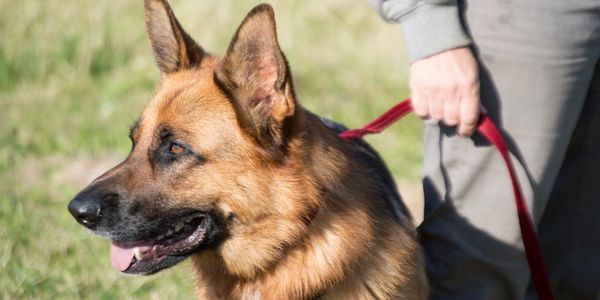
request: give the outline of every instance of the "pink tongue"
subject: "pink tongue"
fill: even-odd
[[[131,263],[134,256],[134,247],[129,247],[125,245],[120,245],[113,243],[111,245],[111,261],[112,267],[120,271],[124,271],[128,268]]]

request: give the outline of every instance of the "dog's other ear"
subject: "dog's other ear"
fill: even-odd
[[[295,111],[295,98],[291,79],[286,60],[280,48],[277,40],[274,13],[272,7],[267,4],[261,4],[250,11],[238,29],[230,44],[225,56],[215,72],[215,77],[220,86],[229,94],[235,107],[240,125],[259,142],[266,146],[282,146],[286,137],[286,124]]]
[[[165,0],[145,0],[145,20],[147,33],[155,56],[155,59],[162,73],[167,74],[200,65],[204,52],[200,46],[185,32],[174,15],[167,1]]]

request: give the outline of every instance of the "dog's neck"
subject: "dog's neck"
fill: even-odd
[[[230,299],[312,299],[325,293],[335,285],[347,280],[346,275],[351,267],[348,263],[355,263],[365,256],[369,240],[374,234],[370,230],[372,226],[367,218],[358,211],[337,211],[336,207],[322,207],[314,218],[305,236],[287,248],[286,255],[273,264],[270,268],[253,278],[244,278],[231,274],[227,269],[222,256],[215,251],[206,252],[194,258],[194,263],[198,276],[198,290],[205,295],[207,299],[217,298]],[[358,228],[354,233],[346,231],[347,228]],[[344,214],[344,217],[334,217],[335,213]],[[364,236],[357,239],[355,235]],[[359,278],[351,278],[359,282]]]

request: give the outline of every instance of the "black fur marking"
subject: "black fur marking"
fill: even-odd
[[[132,144],[135,144],[134,137],[135,131],[139,128],[140,120],[138,119],[133,122],[133,123],[130,127],[128,135],[130,140],[131,140]]]

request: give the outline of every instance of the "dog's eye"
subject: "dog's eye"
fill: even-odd
[[[184,153],[185,152],[185,148],[184,147],[180,145],[175,143],[171,143],[169,147],[169,153],[173,155],[179,155]]]

